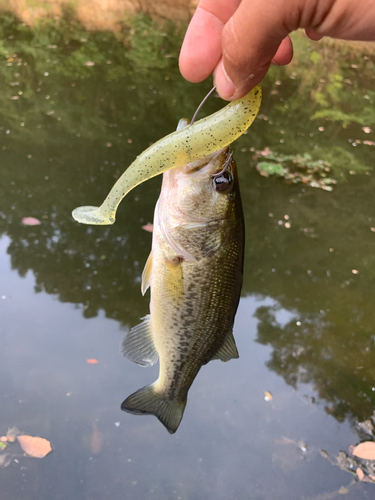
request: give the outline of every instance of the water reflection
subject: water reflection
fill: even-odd
[[[172,63],[152,72],[152,86],[134,70],[139,60],[103,63],[100,70],[85,65],[75,70],[58,47],[37,46],[35,55],[27,54],[18,31],[17,62],[3,62],[1,73],[5,83],[17,79],[27,96],[19,101],[3,100],[2,137],[1,231],[12,238],[8,248],[13,268],[22,276],[32,269],[36,278],[35,289],[57,295],[61,301],[82,304],[85,317],[95,317],[100,310],[125,326],[136,324],[147,310],[147,304],[139,298],[140,277],[150,244],[150,237],[139,228],[151,219],[160,179],[153,180],[131,193],[120,211],[118,223],[112,228],[79,227],[70,220],[70,209],[89,199],[102,199],[118,174],[153,140],[175,128],[176,117],[190,113],[203,91],[181,81]],[[372,201],[373,177],[353,177],[330,194],[262,179],[249,168],[249,149],[273,142],[279,128],[269,124],[293,120],[281,109],[273,108],[273,96],[265,101],[262,112],[270,118],[262,121],[241,141],[241,151],[236,152],[243,186],[247,234],[246,265],[243,293],[272,296],[296,318],[280,328],[269,309],[260,311],[259,341],[273,346],[274,352],[270,366],[291,383],[307,379],[314,381],[327,404],[327,409],[341,420],[346,416],[365,417],[374,405],[373,372],[374,341],[373,332],[374,313],[370,298],[374,280],[373,232],[369,229],[375,222],[375,214]],[[111,34],[98,41],[99,33],[87,42],[80,42],[81,59],[95,60],[93,51],[100,47],[120,57],[121,52]],[[297,133],[293,140],[295,151],[305,147],[311,124],[296,123]],[[24,227],[20,221],[27,214],[37,217],[43,222],[39,227]],[[78,58],[75,42],[79,35],[74,35],[66,50]],[[126,84],[113,76],[118,70],[126,73]],[[346,134],[336,134],[335,143],[341,147]],[[278,88],[278,99],[283,87],[290,93],[286,80]],[[288,230],[282,222],[286,214],[292,226]],[[207,111],[220,105],[210,101]],[[362,159],[365,163],[367,151],[364,147]],[[298,329],[292,326],[298,321],[302,324]],[[25,108],[27,102],[33,103],[33,108]]]
[[[48,487],[38,485],[38,478],[55,477],[60,489],[54,497],[97,498],[108,494],[117,499],[131,487],[137,492],[128,498],[147,498],[152,490],[163,499],[172,491],[167,478],[176,478],[173,488],[184,498],[242,498],[249,469],[263,480],[253,488],[258,498],[297,498],[321,494],[318,482],[305,487],[313,469],[326,486],[324,492],[333,492],[329,484],[347,484],[340,470],[328,471],[318,455],[321,447],[333,454],[354,441],[351,426],[371,415],[375,406],[375,351],[373,293],[375,283],[373,174],[352,175],[342,168],[345,181],[329,193],[258,176],[253,167],[251,147],[262,151],[266,146],[286,152],[306,151],[324,155],[333,146],[350,153],[348,164],[355,160],[368,168],[372,161],[372,146],[363,143],[375,139],[361,129],[369,123],[350,123],[344,128],[339,121],[310,121],[317,104],[309,99],[298,75],[290,80],[288,71],[278,68],[265,85],[262,113],[266,116],[234,148],[240,175],[246,227],[245,269],[243,295],[234,331],[241,359],[226,366],[225,375],[218,370],[219,363],[208,364],[193,387],[185,419],[173,444],[167,444],[153,419],[134,419],[120,412],[118,404],[128,394],[150,381],[151,373],[129,366],[117,352],[121,337],[148,312],[147,300],[140,296],[140,276],[150,248],[151,236],[140,227],[151,220],[161,181],[156,178],[134,190],[120,208],[117,224],[110,228],[80,227],[70,219],[71,209],[90,200],[100,202],[124,168],[152,142],[174,129],[178,118],[192,115],[195,105],[209,88],[209,84],[198,87],[183,82],[174,68],[173,53],[164,66],[140,70],[137,58],[131,59],[112,35],[97,34],[82,43],[83,31],[70,35],[51,32],[55,39],[34,39],[27,30],[10,22],[2,27],[6,54],[0,65],[2,83],[0,137],[1,180],[0,187],[0,230],[2,250],[0,295],[2,352],[7,352],[0,363],[3,424],[53,434],[53,444],[66,456],[30,465],[25,475],[40,498],[51,498]],[[277,451],[275,441],[285,435],[314,444],[310,462],[296,459],[292,473]],[[367,75],[352,91],[340,89],[358,110],[371,101],[373,80]],[[99,458],[88,461],[92,453],[80,443],[82,434],[92,435],[92,415],[106,440]],[[15,468],[4,486],[6,500],[16,497],[11,485],[18,478]],[[35,216],[43,223],[29,228],[20,223],[24,216]],[[346,62],[339,71],[354,82],[358,77]],[[269,406],[262,406],[265,389],[276,395]],[[57,477],[54,469],[74,478],[70,486]],[[100,358],[95,373],[85,362],[85,358]],[[266,466],[275,454],[271,486]],[[110,479],[107,491],[101,470],[103,462]],[[221,105],[213,99],[206,109],[207,115]],[[71,449],[65,444],[70,431],[75,435]],[[355,498],[367,498],[364,489]],[[67,368],[68,359],[74,359],[72,368]],[[120,433],[114,423],[121,420]],[[291,227],[285,227],[286,214]]]

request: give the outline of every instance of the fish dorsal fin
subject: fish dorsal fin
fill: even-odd
[[[138,364],[144,366],[152,366],[158,361],[158,354],[156,350],[152,336],[150,320],[150,315],[148,315],[143,318],[141,323],[131,329],[122,342],[121,351],[125,357]]]
[[[232,329],[228,334],[223,344],[212,358],[212,360],[219,359],[224,362],[231,360],[229,359],[234,359],[239,358],[239,356]]]
[[[152,269],[152,263],[153,259],[152,255],[152,251],[151,251],[146,262],[142,275],[141,291],[143,296],[145,294],[150,285],[150,280]]]

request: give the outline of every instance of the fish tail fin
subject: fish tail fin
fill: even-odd
[[[155,389],[154,384],[145,387],[132,394],[122,403],[121,408],[122,410],[135,415],[155,415],[166,428],[170,434],[175,433],[181,422],[186,404],[186,399],[180,402],[176,401],[169,401],[163,398]]]

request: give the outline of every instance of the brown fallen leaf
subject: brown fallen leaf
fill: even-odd
[[[32,457],[38,458],[42,458],[52,451],[51,443],[46,439],[41,437],[35,437],[27,435],[21,435],[16,437],[23,451],[28,455]]]
[[[372,481],[371,477],[365,475],[362,469],[358,467],[356,471],[358,477],[361,482],[371,483]]]
[[[8,429],[6,437],[7,437],[7,441],[11,443],[15,442],[16,436],[21,433],[20,432],[17,427],[13,427]]]
[[[271,401],[273,398],[272,394],[268,391],[265,391],[264,394],[264,399],[267,401]]]
[[[357,475],[360,480],[363,481],[363,480],[365,476],[365,475],[361,468],[359,466],[356,470]]]
[[[142,229],[148,232],[153,232],[153,224],[149,223],[146,223],[148,224],[142,226]]]
[[[0,467],[5,467],[9,466],[12,460],[11,455],[7,454],[1,454],[0,457]]]
[[[89,364],[97,364],[98,362],[98,360],[93,358],[90,358],[86,359],[86,362]]]
[[[26,217],[22,218],[22,223],[25,225],[29,226],[33,226],[40,225],[41,223],[39,220],[33,217]]]
[[[349,489],[345,487],[342,486],[338,491],[339,494],[344,495],[345,495],[349,493]]]
[[[369,441],[361,443],[359,445],[355,446],[353,450],[351,452],[353,455],[363,459],[370,460],[375,460],[375,442],[373,441]]]
[[[296,445],[296,442],[293,440],[282,435],[280,439],[276,439],[275,442],[276,444],[283,445],[292,444]]]
[[[103,444],[104,439],[102,434],[99,430],[97,425],[96,422],[92,422],[92,426],[93,430],[91,437],[90,446],[91,444],[91,450],[93,454],[97,454],[101,451]]]

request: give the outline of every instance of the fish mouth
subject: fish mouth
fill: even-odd
[[[208,171],[212,170],[212,166],[220,156],[224,156],[224,162],[230,148],[227,146],[203,158],[187,164],[183,167],[182,172],[185,174],[189,174],[198,173],[204,175],[206,175]],[[220,171],[220,169],[217,170]]]

